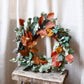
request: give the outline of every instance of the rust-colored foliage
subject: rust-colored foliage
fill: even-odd
[[[19,18],[21,19],[19,19],[19,24],[22,26],[24,26],[24,19]]]
[[[38,52],[38,49],[34,48],[31,48],[30,51],[34,53]]]
[[[54,33],[53,34],[52,29],[46,29],[47,31],[47,36],[52,36]]]
[[[33,37],[33,36],[31,32],[29,32],[27,33],[26,29],[25,31],[24,34],[25,32],[25,37],[27,37],[31,39],[32,41]]]
[[[65,60],[70,63],[71,63],[75,60],[74,59],[73,55],[70,54],[66,56]]]
[[[52,51],[51,57],[52,59],[52,66],[58,67],[63,63],[59,61],[55,61],[57,60],[59,56],[56,52],[57,51]]]
[[[54,12],[50,13],[47,15],[47,19],[50,20],[54,17],[54,13],[52,13]]]
[[[55,23],[54,23],[50,21],[51,22],[46,23],[45,27],[46,25],[46,28],[51,28],[56,26]]]
[[[21,40],[22,44],[25,46],[29,45],[28,44],[29,41],[30,43],[30,38],[23,36],[22,35]]]
[[[49,63],[45,60],[42,60],[41,59],[38,61],[42,64],[44,64]]]
[[[58,47],[57,49],[56,47],[56,53],[58,54],[62,52],[62,47]]]
[[[39,19],[39,25],[40,27],[43,23],[44,16],[42,15]]]
[[[41,37],[45,37],[47,34],[47,33],[46,29],[42,29],[38,31],[37,34],[38,36],[40,34]]]
[[[33,59],[34,63],[38,65],[40,64],[39,59],[37,56],[34,56]]]
[[[31,41],[33,42],[29,42],[28,47],[31,48],[36,46],[37,45],[37,41]]]
[[[22,56],[28,56],[28,51],[26,50],[21,50],[20,53]]]

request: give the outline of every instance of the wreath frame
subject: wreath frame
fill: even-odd
[[[64,72],[65,70],[65,64],[72,63],[74,60],[74,58],[72,54],[74,53],[73,49],[70,47],[70,43],[71,37],[69,34],[69,29],[66,29],[62,28],[55,24],[57,19],[58,18],[54,18],[54,14],[53,12],[51,13],[47,13],[49,14],[43,13],[42,12],[40,17],[34,17],[32,21],[32,18],[30,18],[25,21],[25,20],[20,18],[19,21],[20,26],[18,29],[17,27],[15,28],[16,36],[16,43],[18,44],[17,48],[15,48],[13,52],[17,52],[15,53],[20,54],[15,58],[12,59],[9,61],[16,62],[20,65],[23,65],[24,67],[23,71],[24,70],[27,71],[32,70],[34,72],[55,72],[59,71]],[[47,57],[42,55],[36,56],[35,55],[36,51],[37,53],[38,51],[39,50],[34,47],[37,45],[37,39],[40,35],[42,39],[43,38],[46,36],[48,36],[54,39],[55,41],[55,43],[53,47],[53,51],[51,52],[51,56],[52,57],[48,58]]]

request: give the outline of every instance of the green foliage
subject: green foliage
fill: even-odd
[[[46,56],[42,56],[40,53],[40,56],[39,56],[41,60],[46,60]]]
[[[74,54],[74,50],[71,48],[70,47],[68,53],[70,54]]]
[[[59,28],[58,25],[55,27],[54,26],[53,32],[56,34],[57,33]]]
[[[38,23],[39,18],[38,17],[34,17],[33,20],[33,21]]]
[[[49,72],[49,70],[51,67],[51,63],[48,63],[44,65],[41,65],[40,69],[39,67],[39,72]]]
[[[35,64],[32,69],[33,72],[39,72],[40,65],[36,66]]]
[[[57,60],[55,61],[63,61],[64,60],[64,56],[61,54],[59,54],[59,56]]]

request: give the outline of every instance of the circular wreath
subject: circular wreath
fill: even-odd
[[[74,59],[73,55],[71,55],[75,52],[70,47],[70,42],[69,44],[71,37],[69,34],[69,30],[67,29],[61,28],[57,25],[55,23],[57,19],[58,18],[54,18],[54,13],[48,13],[50,14],[42,13],[41,12],[41,17],[34,17],[32,21],[32,18],[27,19],[29,20],[24,21],[23,19],[19,19],[20,28],[15,28],[16,36],[16,41],[18,45],[18,47],[13,51],[17,51],[18,54],[19,52],[19,54],[16,59],[14,58],[11,60],[14,62],[18,62],[18,64],[23,65],[25,66],[23,70],[27,70],[25,71],[31,70],[35,72],[49,72],[62,71],[62,73],[65,69],[65,64],[72,63]],[[55,40],[55,44],[54,44],[52,52],[51,53],[50,52],[51,56],[50,58],[45,57],[47,56],[39,55],[37,57],[35,53],[39,51],[35,47],[37,44],[37,39],[40,35],[42,39],[43,38],[46,36],[53,38]]]

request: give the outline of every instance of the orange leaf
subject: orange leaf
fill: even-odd
[[[24,19],[19,18],[21,19],[19,19],[19,24],[22,26],[24,26]]]
[[[57,57],[58,60],[58,53],[57,55],[56,51],[52,51],[51,56],[51,58],[56,57]]]
[[[46,23],[45,27],[46,25],[46,28],[51,28],[56,26],[53,22],[49,21],[51,22]]]
[[[30,40],[30,38],[26,38],[25,36],[22,36],[21,39],[22,44],[25,46],[27,46],[27,45]]]
[[[28,37],[28,34],[26,30],[25,29],[25,33],[24,31],[26,37]]]
[[[33,59],[34,63],[38,65],[40,64],[39,59],[37,56],[34,56]]]
[[[57,49],[56,47],[56,53],[58,54],[62,52],[62,47],[58,47]]]
[[[74,59],[73,55],[70,54],[66,56],[65,60],[70,63],[71,63],[75,60]]]
[[[52,36],[54,33],[53,34],[52,29],[46,29],[47,31],[47,36]]]
[[[50,13],[47,15],[47,19],[50,20],[54,17],[54,13]]]
[[[39,49],[34,48],[31,48],[30,51],[34,53],[39,51],[37,50]]]
[[[38,31],[37,34],[38,36],[39,34],[43,37],[47,35],[47,33],[46,29],[42,29]]]
[[[54,60],[52,62],[52,66],[57,67],[61,66],[62,62]]]
[[[33,37],[33,36],[31,32],[28,32],[28,36],[32,41]]]
[[[21,50],[20,53],[22,56],[28,56],[28,51],[26,50]]]
[[[25,30],[25,36],[31,39],[32,41],[33,37],[33,36],[31,32],[26,33],[28,32]]]
[[[38,61],[42,64],[44,64],[49,63],[45,60],[40,60]]]
[[[28,46],[29,48],[34,47],[37,45],[37,41],[33,41],[29,43]]]
[[[62,63],[59,61],[55,61],[57,60],[59,56],[56,52],[57,51],[52,51],[51,57],[52,59],[52,66],[59,67]]]
[[[41,16],[39,19],[39,25],[40,27],[43,23],[44,16]]]

